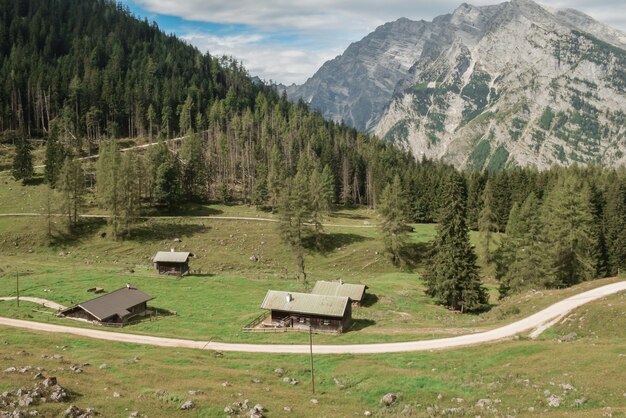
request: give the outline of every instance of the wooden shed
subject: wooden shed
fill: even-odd
[[[192,253],[186,252],[177,252],[172,249],[170,252],[160,251],[152,258],[156,269],[158,270],[159,274],[175,275],[182,276],[189,273],[189,259]]]
[[[87,301],[61,311],[59,316],[85,320],[97,322],[103,324],[124,324],[134,317],[144,315],[147,310],[147,302],[153,299],[153,297],[130,285]]]
[[[278,327],[290,327],[294,329],[309,330],[336,333],[346,332],[352,324],[352,312],[349,297],[330,296],[269,290],[260,308],[271,311],[268,320],[268,325]]]
[[[366,285],[356,284],[348,284],[340,280],[338,281],[317,281],[311,293],[315,294],[333,296],[338,296],[349,297],[353,305],[360,306],[363,301],[367,287]]]

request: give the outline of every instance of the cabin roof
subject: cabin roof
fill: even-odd
[[[179,263],[183,263],[187,262],[189,258],[191,253],[187,252],[159,251],[153,258],[153,262],[164,262]]]
[[[301,293],[269,290],[261,306],[262,309],[282,311],[286,312],[310,314],[337,317],[343,317],[349,302],[349,297],[343,297]]]
[[[116,290],[109,293],[81,303],[73,307],[65,309],[62,313],[66,312],[79,307],[96,317],[100,322],[117,315],[122,318],[129,314],[129,310],[135,306],[155,298],[138,289],[131,286],[127,286]]]
[[[367,286],[359,284],[350,284],[339,281],[317,281],[312,291],[312,294],[349,297],[352,301],[361,302],[363,298]]]

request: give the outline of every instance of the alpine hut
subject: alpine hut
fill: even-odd
[[[127,283],[126,286],[106,294],[87,301],[61,311],[58,316],[64,317],[68,317],[96,322],[102,324],[117,324],[122,325],[128,322],[131,318],[145,314],[147,310],[147,302],[155,298]]]
[[[360,306],[363,301],[367,287],[366,285],[356,284],[348,284],[340,280],[338,281],[317,281],[312,291],[313,294],[332,296],[336,296],[349,297],[353,306]]]
[[[188,252],[176,252],[173,248],[169,252],[165,251],[160,251],[152,258],[156,269],[158,270],[159,274],[176,275],[181,276],[189,274],[189,259],[192,254]]]
[[[270,315],[263,325],[271,327],[290,327],[294,329],[334,333],[341,333],[347,331],[352,324],[352,313],[350,301],[348,297],[333,296],[269,290],[260,308],[270,310]]]

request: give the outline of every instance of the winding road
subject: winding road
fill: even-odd
[[[572,296],[554,304],[528,317],[502,327],[483,332],[447,338],[418,341],[390,343],[341,345],[313,345],[313,351],[317,354],[375,354],[439,350],[488,343],[510,338],[521,333],[534,330],[531,335],[537,335],[573,310],[589,302],[626,290],[626,280],[600,287]],[[231,352],[309,354],[309,345],[265,344],[247,344],[199,341],[113,332],[20,320],[0,317],[0,326],[6,326],[46,332],[63,333],[104,340],[167,347],[176,347]]]

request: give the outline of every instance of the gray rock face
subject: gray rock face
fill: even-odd
[[[442,159],[459,167],[498,169],[510,165],[534,165],[543,169],[553,164],[569,165],[575,162],[626,165],[626,78],[626,34],[602,24],[575,10],[548,10],[529,0],[513,0],[502,4],[478,7],[463,3],[453,13],[437,17],[431,22],[402,19],[381,26],[363,39],[349,46],[343,54],[324,64],[317,73],[301,86],[292,86],[286,89],[291,100],[304,100],[328,118],[371,132],[412,152],[415,156]]]

